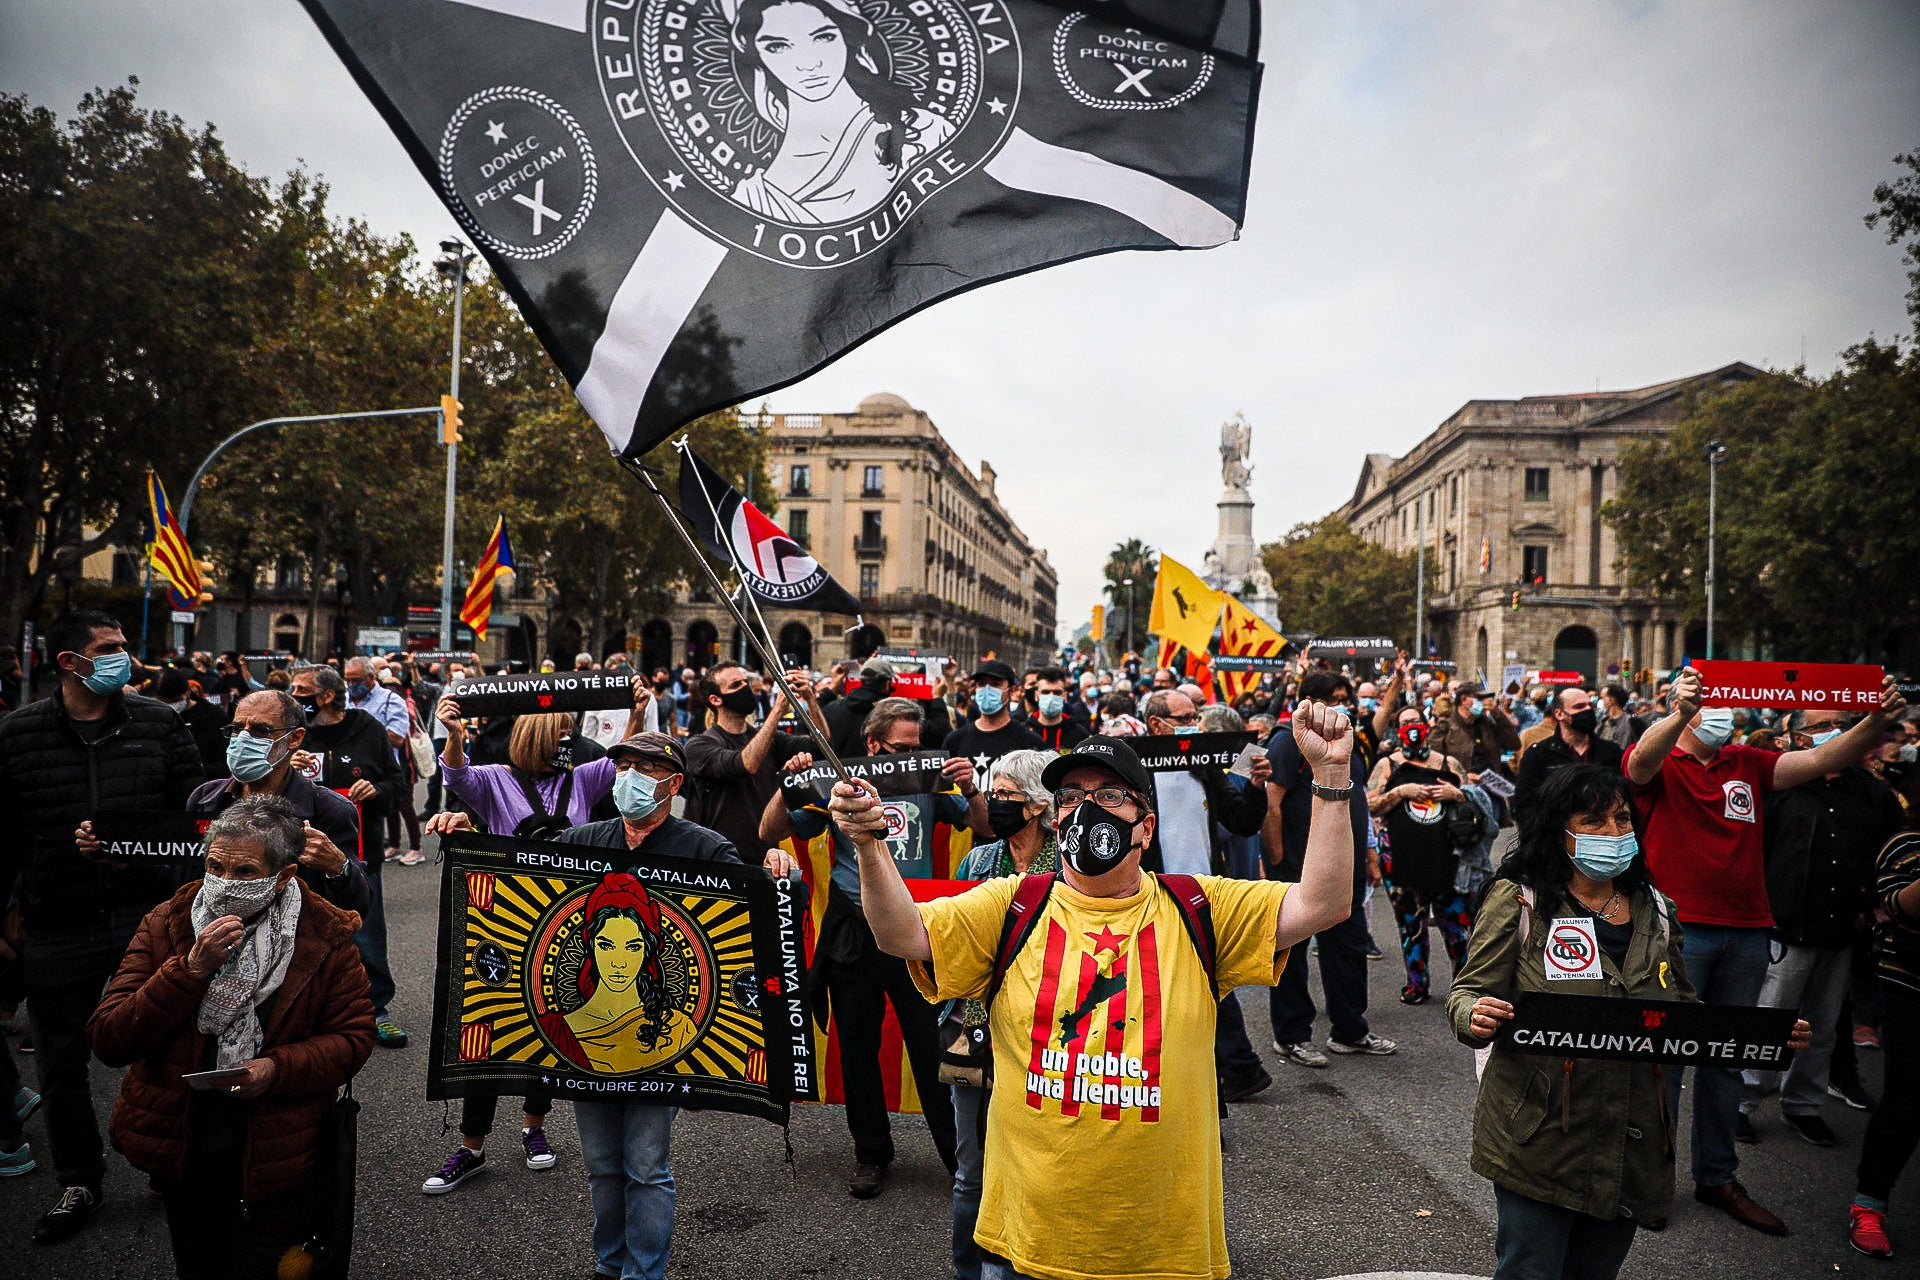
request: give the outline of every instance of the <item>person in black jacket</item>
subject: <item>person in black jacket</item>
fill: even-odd
[[[1551,716],[1556,725],[1556,734],[1531,745],[1521,758],[1516,779],[1515,804],[1519,803],[1552,771],[1570,764],[1585,763],[1616,771],[1621,768],[1623,749],[1598,732],[1598,715],[1591,694],[1583,688],[1569,687],[1561,690],[1554,701]]]
[[[204,772],[211,778],[227,777],[225,736],[221,732],[228,718],[219,708],[194,695],[188,676],[178,668],[168,668],[162,671],[151,687],[156,698],[171,707],[186,725],[199,751]]]
[[[109,614],[77,610],[54,621],[45,635],[60,677],[57,689],[0,721],[0,886],[20,881],[19,907],[7,920],[8,940],[24,951],[25,983],[56,1176],[64,1189],[61,1198],[33,1229],[36,1243],[54,1243],[81,1231],[100,1203],[105,1156],[90,1093],[85,1026],[143,916],[178,887],[171,866],[144,867],[84,855],[78,847],[82,824],[98,813],[119,810],[181,810],[204,776],[199,753],[186,726],[169,706],[125,691],[133,668],[120,624]]]
[[[236,801],[248,796],[273,795],[285,799],[305,825],[305,847],[299,858],[299,877],[313,890],[335,906],[364,916],[370,909],[372,892],[361,860],[346,851],[360,847],[359,818],[353,803],[292,768],[295,754],[303,748],[307,734],[305,712],[291,695],[275,689],[246,694],[238,703],[222,740],[235,743],[226,750],[239,758],[240,774],[251,774],[262,766],[269,771],[248,781],[239,776],[213,778],[194,791],[187,804],[187,813],[209,818],[220,815]],[[247,744],[238,744],[242,734],[270,743],[257,763],[248,760]]]
[[[374,1005],[377,1044],[390,1048],[404,1048],[409,1036],[387,1013],[396,987],[387,958],[380,835],[402,788],[410,786],[383,725],[369,713],[349,707],[344,676],[332,667],[306,666],[295,673],[290,692],[309,718],[303,748],[293,756],[293,768],[354,803],[358,810],[358,847],[344,851],[360,860],[367,877],[372,900],[355,937],[370,979],[370,997]]]
[[[1877,853],[1901,827],[1901,809],[1891,790],[1858,765],[1766,796],[1763,824],[1767,896],[1774,923],[1770,936],[1773,952],[1758,1002],[1763,1007],[1794,1007],[1812,1027],[1812,1040],[1784,1073],[1747,1071],[1736,1136],[1755,1141],[1752,1118],[1762,1095],[1778,1092],[1784,1121],[1815,1146],[1832,1146],[1838,1138],[1821,1114],[1831,1080],[1830,1070],[1853,967],[1853,950],[1873,926]],[[1817,746],[1843,731],[1845,716],[1832,710],[1795,713],[1794,738]]]

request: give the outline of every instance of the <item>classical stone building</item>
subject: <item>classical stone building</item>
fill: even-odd
[[[1704,623],[1623,580],[1616,563],[1619,554],[1614,532],[1600,517],[1601,505],[1617,495],[1619,451],[1630,441],[1671,433],[1696,395],[1761,375],[1753,365],[1737,364],[1640,389],[1469,401],[1403,457],[1369,454],[1352,497],[1338,512],[1360,536],[1400,552],[1426,544],[1434,567],[1427,580],[1428,632],[1442,657],[1456,661],[1464,674],[1495,680],[1507,662],[1602,676],[1617,663],[1622,671],[1666,668],[1703,648]]]
[[[1057,576],[1043,549],[1033,547],[997,498],[995,469],[983,460],[977,474],[963,463],[927,415],[892,393],[868,396],[851,413],[747,414],[745,424],[764,435],[773,494],[749,494],[758,504],[777,507],[775,517],[864,607],[864,621],[882,630],[887,646],[938,650],[967,665],[989,652],[1018,665],[1046,660],[1055,647]],[[710,662],[713,655],[752,657],[724,609],[701,591],[683,589],[673,609],[644,623],[630,646],[646,666]],[[764,614],[782,652],[818,668],[847,655],[851,617],[769,609]]]

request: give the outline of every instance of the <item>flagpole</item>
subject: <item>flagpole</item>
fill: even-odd
[[[768,649],[761,652],[778,648],[754,594],[746,584],[747,570],[730,538],[723,538],[731,564],[741,580],[741,589],[761,628],[761,637],[766,640]],[[708,506],[716,531],[723,528],[716,504],[703,479],[696,469],[695,478],[703,498]],[[689,465],[690,449],[687,436],[683,435],[674,445],[681,454],[683,467]],[[747,501],[751,502],[749,482],[749,494]]]
[[[634,459],[616,455],[616,460],[636,477],[658,502],[670,525],[679,535],[705,575],[722,605],[737,623],[796,712],[804,708],[811,710],[811,700],[803,701],[795,696],[785,677],[783,669],[735,603],[694,538],[681,522],[677,513],[655,481],[652,469]],[[811,714],[796,714],[797,721],[844,781],[854,781],[827,737],[815,723]]]

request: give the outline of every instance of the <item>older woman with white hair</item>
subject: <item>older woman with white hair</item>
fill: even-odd
[[[114,1145],[134,1167],[153,1175],[162,1195],[179,1276],[274,1277],[286,1255],[300,1253],[313,1217],[307,1200],[334,1093],[367,1061],[375,1038],[368,979],[353,938],[359,917],[332,905],[297,877],[297,862],[306,844],[304,823],[281,796],[251,796],[235,801],[207,829],[205,875],[147,914],[87,1027],[92,1049],[106,1065],[128,1067],[109,1127]]]
[[[941,1020],[942,1077],[950,1083],[956,1123],[956,1168],[953,1187],[952,1253],[955,1280],[979,1280],[983,1254],[973,1239],[980,1205],[986,1091],[985,1070],[992,1057],[987,1031],[987,1009],[981,1000],[951,1001]],[[1056,752],[1019,749],[995,761],[986,787],[988,824],[996,840],[973,847],[954,875],[957,880],[977,881],[1005,876],[1058,872],[1058,858],[1052,826],[1046,821],[1052,809],[1052,793],[1042,784],[1042,773]]]

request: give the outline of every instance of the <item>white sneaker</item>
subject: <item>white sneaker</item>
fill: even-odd
[[[557,1157],[550,1147],[542,1126],[537,1126],[532,1128],[522,1128],[522,1138],[526,1167],[537,1171],[550,1169],[556,1163]]]
[[[1370,1032],[1360,1041],[1352,1043],[1341,1042],[1330,1038],[1326,1043],[1329,1050],[1337,1054],[1349,1055],[1356,1054],[1376,1056],[1390,1055],[1397,1052],[1397,1042],[1374,1033]]]
[[[1327,1067],[1329,1062],[1327,1057],[1312,1046],[1310,1042],[1287,1044],[1275,1041],[1273,1046],[1283,1061],[1295,1065],[1318,1069]]]

